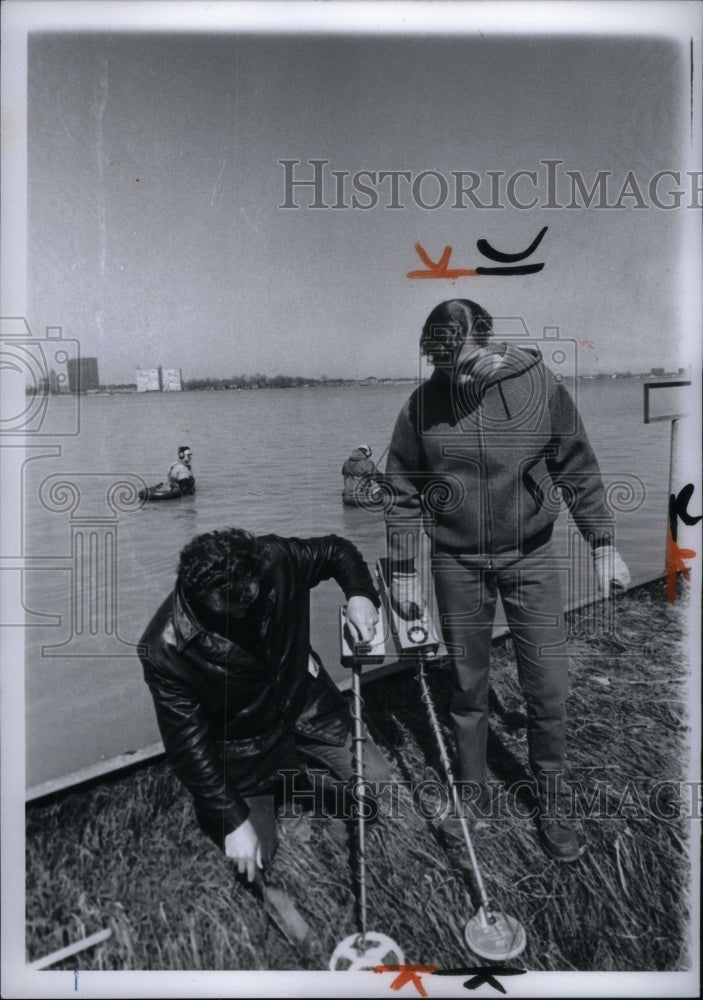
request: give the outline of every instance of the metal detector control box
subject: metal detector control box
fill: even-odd
[[[370,643],[364,643],[354,642],[346,625],[344,607],[340,607],[339,614],[340,658],[343,665],[350,668],[355,662],[363,664],[382,664],[386,656],[386,627],[384,618],[383,607],[378,609],[379,619],[377,623],[375,636]]]
[[[376,572],[382,599],[382,606],[387,613],[398,656],[405,657],[422,655],[427,658],[436,656],[440,646],[440,640],[437,635],[427,602],[425,602],[425,613],[421,618],[405,619],[395,610],[391,596],[389,563],[385,557],[377,561]]]

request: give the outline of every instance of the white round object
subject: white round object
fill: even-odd
[[[409,641],[415,644],[422,644],[426,642],[428,638],[428,630],[423,624],[414,624],[408,628],[407,633]]]
[[[377,965],[404,965],[404,955],[399,947],[391,938],[384,934],[368,931],[364,935],[357,933],[350,935],[338,944],[330,958],[329,967],[331,971],[373,971]]]
[[[526,946],[526,932],[521,923],[515,918],[500,911],[494,911],[488,916],[482,906],[465,926],[465,939],[470,949],[478,956],[495,961],[504,961],[520,954]]]

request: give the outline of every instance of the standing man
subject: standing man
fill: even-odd
[[[175,590],[167,597],[148,626],[140,642],[144,676],[150,688],[166,753],[175,773],[191,793],[200,825],[252,881],[256,869],[271,860],[277,841],[275,801],[283,783],[281,770],[297,771],[309,764],[348,782],[353,777],[349,706],[310,646],[310,590],[324,580],[334,578],[345,594],[347,625],[356,641],[370,642],[376,629],[378,600],[366,563],[352,543],[335,535],[307,539],[255,536],[233,527],[196,536],[181,552]],[[371,743],[367,755],[369,778],[386,778],[385,759]]]
[[[625,589],[629,583],[629,571],[613,547],[613,519],[606,507],[598,464],[571,395],[546,367],[537,348],[491,343],[492,319],[484,309],[472,301],[455,299],[441,303],[431,312],[423,328],[419,347],[435,371],[406,402],[395,425],[385,475],[397,501],[386,515],[393,601],[401,615],[413,618],[422,608],[421,586],[415,563],[420,527],[424,524],[432,534],[432,574],[445,641],[452,658],[452,717],[457,743],[461,780],[467,783],[478,811],[485,813],[489,799],[486,780],[489,668],[493,622],[499,593],[514,642],[520,683],[527,704],[529,761],[536,783],[540,839],[547,854],[561,861],[576,861],[584,847],[578,835],[558,814],[564,766],[568,680],[563,607],[558,568],[550,540],[558,509],[553,490],[558,486],[575,522],[591,550],[601,591],[608,597],[614,584]]]
[[[169,487],[178,487],[183,494],[191,494],[195,492],[195,482],[191,467],[192,459],[192,450],[187,446],[180,446],[178,450],[178,459],[171,464],[168,473],[168,483]]]

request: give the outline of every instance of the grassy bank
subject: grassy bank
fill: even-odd
[[[516,963],[533,970],[679,970],[688,967],[688,819],[676,809],[672,787],[662,787],[656,815],[649,797],[656,781],[685,781],[689,734],[682,601],[667,606],[659,583],[631,592],[620,602],[615,627],[592,636],[602,604],[569,615],[571,672],[569,774],[606,814],[579,819],[590,849],[575,865],[558,865],[541,853],[533,822],[502,809],[502,816],[475,833],[475,844],[485,882],[497,905],[521,919],[527,931],[527,949]],[[255,897],[196,826],[189,797],[162,762],[27,808],[27,955],[29,962],[106,926],[114,930],[110,940],[54,968],[129,970],[207,970],[324,968],[337,942],[357,929],[347,825],[341,820],[317,818],[303,811],[281,824],[281,843],[269,881],[289,891],[316,935],[320,955],[307,964],[269,920]],[[446,838],[436,824],[418,818],[403,799],[400,819],[384,818],[369,829],[367,843],[369,928],[391,935],[405,951],[406,961],[456,967],[469,961],[462,930],[477,900],[465,850]],[[442,775],[440,763],[412,671],[364,686],[368,721],[397,778],[417,782]],[[496,642],[492,669],[489,762],[493,779],[507,785],[527,777],[524,705],[518,686],[511,641],[506,637]],[[440,665],[429,677],[441,719],[446,719],[449,694],[447,671]]]

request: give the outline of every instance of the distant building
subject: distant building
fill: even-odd
[[[182,373],[180,369],[163,369],[162,376],[162,387],[163,391],[182,391]]]
[[[136,374],[137,392],[156,391],[162,391],[162,373],[161,366],[155,369],[143,370],[137,369]]]
[[[67,363],[69,391],[75,393],[83,393],[90,390],[95,390],[99,389],[98,364],[96,357],[81,357],[79,358],[69,358]]]
[[[48,377],[42,377],[40,381],[39,390],[39,395],[52,395],[59,394],[61,390],[60,384],[56,371],[50,368]]]
[[[146,370],[137,369],[136,374],[137,392],[154,391],[182,391],[182,373],[180,369],[164,368],[160,367]]]
[[[661,376],[665,374],[665,369],[662,367],[652,367],[650,373],[654,376]]]

